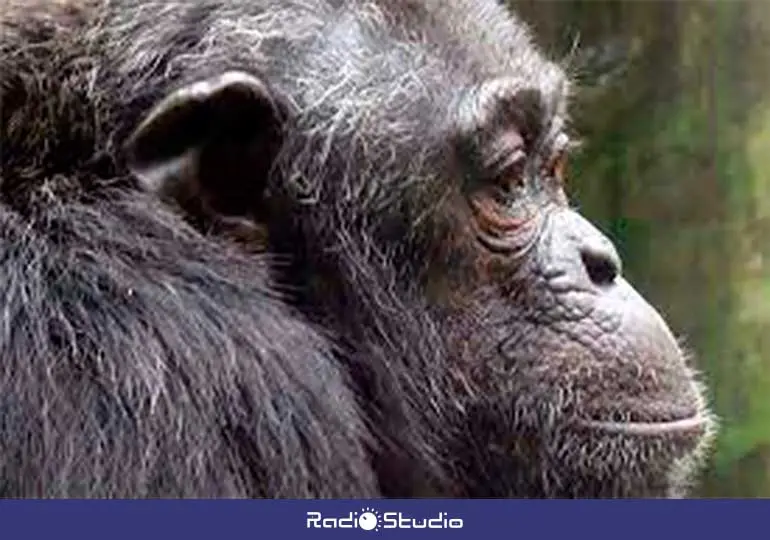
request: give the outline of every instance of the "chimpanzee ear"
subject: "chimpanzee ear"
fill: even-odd
[[[197,213],[212,213],[221,216],[240,216],[252,214],[260,206],[267,177],[280,142],[281,122],[284,110],[268,87],[258,77],[242,72],[228,72],[220,76],[201,81],[179,89],[158,103],[129,139],[126,148],[128,166],[135,176],[150,190],[177,201],[182,207]]]

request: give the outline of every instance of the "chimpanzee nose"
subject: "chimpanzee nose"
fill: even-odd
[[[598,286],[607,286],[613,284],[616,279],[621,273],[621,261],[616,249],[610,241],[603,237],[595,237],[581,242],[579,249],[581,259],[588,276],[592,283]]]
[[[559,261],[555,267],[561,267],[575,279],[585,285],[587,280],[595,287],[607,287],[615,284],[622,273],[622,265],[620,257],[612,241],[590,222],[572,209],[566,209],[550,214],[550,228],[552,232],[551,257]]]

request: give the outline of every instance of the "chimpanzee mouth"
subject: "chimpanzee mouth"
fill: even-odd
[[[606,434],[628,435],[645,437],[650,436],[675,435],[699,435],[705,432],[709,423],[709,418],[701,413],[686,418],[666,421],[651,421],[647,422],[637,421],[615,421],[583,420],[579,421],[580,426]]]

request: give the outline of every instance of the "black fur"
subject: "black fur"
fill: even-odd
[[[111,497],[618,496],[669,496],[679,493],[710,436],[711,422],[692,372],[659,316],[621,280],[613,249],[601,235],[567,208],[558,178],[542,173],[564,130],[569,82],[563,71],[536,51],[524,26],[493,1],[339,0],[256,0],[161,2],[133,0],[0,1],[0,164],[0,296],[3,308],[0,338],[0,493],[7,496]],[[519,178],[508,160],[525,148],[527,172],[499,212],[524,224],[495,253],[471,204],[496,182]],[[693,416],[703,420],[693,429],[639,436],[627,428]]]

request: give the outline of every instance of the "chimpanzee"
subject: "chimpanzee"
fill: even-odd
[[[662,318],[623,280],[618,255],[609,240],[569,207],[563,190],[565,160],[572,145],[567,111],[570,83],[564,71],[538,51],[524,25],[493,0],[0,0],[1,199],[0,300],[0,495],[16,497],[663,497],[682,495],[715,429],[699,380]]]

